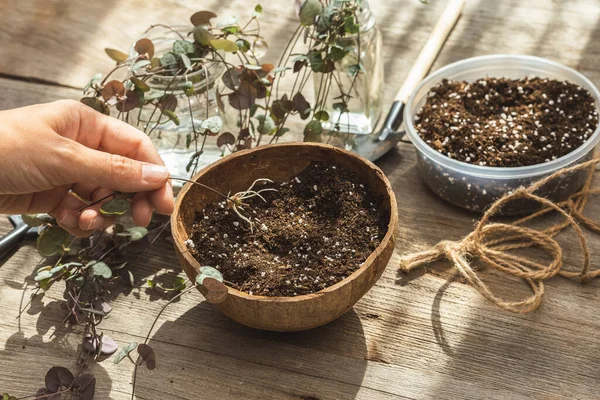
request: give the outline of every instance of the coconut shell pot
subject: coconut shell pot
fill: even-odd
[[[276,181],[288,181],[295,177],[314,161],[338,164],[352,171],[369,186],[375,197],[383,199],[376,205],[389,218],[387,232],[378,247],[370,255],[359,269],[341,281],[316,293],[291,297],[273,297],[252,295],[229,287],[225,300],[215,305],[223,313],[239,323],[255,328],[273,331],[300,331],[321,326],[337,318],[349,310],[372,287],[382,274],[394,250],[398,218],[396,200],[389,181],[378,167],[365,159],[351,153],[329,145],[302,143],[291,143],[266,146],[232,154],[200,171],[192,180],[205,184],[223,193],[233,193],[247,189],[256,179],[267,178]],[[176,252],[183,269],[193,282],[201,266],[189,252],[185,244],[197,213],[209,204],[222,200],[218,195],[197,185],[186,184],[178,196],[172,218],[172,229]]]

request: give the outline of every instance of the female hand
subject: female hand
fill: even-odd
[[[136,225],[145,226],[149,223],[154,209],[161,214],[170,214],[173,210],[173,194],[168,171],[147,136],[126,123],[99,113],[77,101],[63,100],[55,102],[0,112],[0,213],[20,214],[25,213],[48,213],[57,219],[58,224],[74,235],[85,236],[112,223],[111,219],[102,216],[99,211],[100,204],[78,212],[86,203],[80,199],[93,202],[116,191],[136,193],[132,201],[132,215]]]

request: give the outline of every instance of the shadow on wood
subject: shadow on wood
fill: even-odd
[[[353,399],[361,386],[367,366],[367,349],[361,320],[353,310],[327,325],[312,330],[289,333],[267,332],[245,327],[224,316],[208,303],[204,302],[182,314],[177,320],[165,322],[153,336],[149,343],[155,350],[157,357],[157,368],[151,372],[141,367],[138,372],[136,394],[141,398],[153,398],[156,386],[161,385],[160,391],[169,398],[196,399],[202,393],[202,398],[221,399],[255,398],[268,399]]]

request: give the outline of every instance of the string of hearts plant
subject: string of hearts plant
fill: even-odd
[[[57,366],[51,368],[45,377],[46,386],[38,390],[35,399],[58,398],[68,392],[84,400],[90,400],[94,397],[95,377],[87,372],[89,362],[108,357],[117,352],[119,346],[111,337],[100,331],[99,326],[112,310],[108,300],[111,290],[119,280],[127,280],[132,288],[136,286],[133,274],[127,267],[126,257],[131,254],[142,255],[169,226],[169,221],[159,223],[149,229],[138,227],[126,228],[118,222],[108,230],[95,233],[90,239],[72,240],[68,232],[61,228],[52,217],[44,214],[22,215],[27,225],[41,229],[37,244],[39,253],[46,258],[58,257],[54,264],[37,269],[34,280],[38,283],[30,301],[20,311],[18,317],[31,303],[34,297],[45,292],[58,282],[65,282],[64,301],[61,306],[67,313],[52,336],[65,325],[83,325],[82,345],[77,355],[77,369],[74,373],[63,367]],[[113,360],[116,364],[127,358],[135,364],[132,393],[133,399],[138,366],[144,364],[151,370],[155,368],[156,356],[148,341],[155,326],[166,307],[185,294],[197,288],[209,302],[218,303],[224,300],[227,295],[227,290],[221,273],[213,267],[203,265],[192,284],[182,277],[177,277],[171,287],[166,287],[154,280],[147,280],[146,284],[152,289],[173,296],[163,306],[155,318],[143,343],[130,343],[116,354]],[[227,207],[252,226],[253,222],[243,214],[247,199],[258,197],[265,201],[261,194],[273,188],[254,189],[258,182],[272,182],[267,179],[257,179],[246,191],[225,195],[206,185],[182,178],[172,178],[186,181],[217,193],[226,200]],[[116,192],[107,197],[88,204],[81,210],[103,202],[99,211],[105,216],[114,217],[122,216],[130,210],[132,194]],[[125,251],[145,240],[144,244],[129,254]],[[138,356],[135,362],[131,356],[132,351],[137,351]],[[7,393],[5,399],[14,400]]]
[[[151,136],[158,127],[169,122],[179,125],[179,118],[175,112],[180,101],[174,94],[175,90],[184,90],[192,123],[190,131],[186,135],[186,148],[195,147],[186,169],[192,174],[196,171],[208,137],[219,135],[215,141],[224,154],[250,148],[264,142],[264,136],[271,136],[270,143],[274,142],[290,130],[285,126],[290,116],[296,115],[305,121],[304,134],[305,141],[323,141],[322,123],[329,120],[328,100],[331,87],[335,84],[340,94],[332,107],[340,113],[329,136],[342,134],[340,120],[347,112],[356,80],[363,71],[360,47],[354,56],[348,39],[360,36],[358,14],[361,10],[361,0],[305,0],[298,12],[300,23],[288,43],[277,65],[259,62],[257,54],[266,44],[260,34],[259,17],[263,10],[262,6],[256,5],[250,21],[243,25],[232,19],[212,25],[215,14],[209,11],[201,11],[190,16],[191,25],[186,36],[174,28],[160,24],[151,26],[147,32],[157,27],[169,29],[180,36],[169,51],[162,54],[155,54],[155,44],[148,38],[143,38],[134,43],[135,55],[131,57],[125,53],[114,49],[104,49],[117,64],[104,78],[99,73],[85,86],[82,102],[100,112],[113,115],[136,126]],[[225,69],[216,90],[216,101],[221,114],[206,118],[198,125],[190,100],[195,94],[194,84],[201,80],[207,82],[203,87],[207,108],[209,103],[209,71],[211,65],[221,65]],[[320,76],[313,105],[309,103],[303,93],[314,72]],[[236,132],[222,132],[223,116],[234,111]],[[280,89],[281,80],[291,72],[294,82],[290,92],[284,94]],[[163,91],[153,88],[147,83],[155,77],[168,78],[166,87]],[[126,67],[132,71],[125,80],[108,79],[115,71]],[[353,78],[351,86],[345,87],[335,69],[341,69]],[[354,58],[350,67],[340,67],[341,60],[350,56]],[[305,51],[298,51],[300,37],[309,48]],[[142,110],[152,108],[149,118],[144,120]],[[236,60],[228,62],[228,54]]]

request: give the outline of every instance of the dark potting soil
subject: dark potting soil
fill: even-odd
[[[337,165],[313,163],[290,182],[257,184],[256,190],[272,187],[278,190],[261,193],[267,202],[257,197],[247,200],[248,206],[241,212],[253,221],[253,228],[227,207],[225,201],[210,205],[197,216],[189,239],[186,243],[191,253],[201,265],[211,265],[222,273],[227,284],[250,294],[268,296],[295,296],[317,292],[342,280],[358,269],[380,243],[386,233],[389,216],[379,212],[377,206],[381,199],[376,198],[365,184],[356,178],[352,172]]]
[[[566,82],[537,78],[514,80],[499,78],[487,78],[472,83],[445,80],[431,90],[427,101],[417,115],[416,127],[420,136],[432,148],[449,157],[464,162],[478,165],[496,167],[514,167],[540,164],[563,156],[578,148],[592,135],[598,124],[598,114],[593,97],[588,91],[579,86]]]

